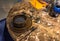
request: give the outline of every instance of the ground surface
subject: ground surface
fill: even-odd
[[[7,17],[9,11],[14,4],[18,2],[18,0],[0,0],[0,20],[1,20]]]

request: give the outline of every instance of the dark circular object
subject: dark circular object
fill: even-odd
[[[14,17],[13,20],[13,26],[17,28],[21,28],[25,27],[25,22],[27,18],[25,15],[18,15]]]
[[[7,21],[8,25],[7,23],[9,29],[14,32],[19,33],[26,31],[31,28],[32,24],[32,20],[29,15],[28,16],[26,12],[19,12],[21,13],[16,13],[15,15],[14,12],[12,16],[12,14],[8,16]]]

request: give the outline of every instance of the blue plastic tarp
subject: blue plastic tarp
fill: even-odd
[[[0,21],[0,41],[4,41],[4,33],[5,23],[5,19],[1,20]]]

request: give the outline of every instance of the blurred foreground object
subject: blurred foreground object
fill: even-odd
[[[45,10],[38,9],[36,9],[40,7],[35,8],[37,7],[34,7],[34,3],[33,5],[29,0],[28,2],[25,0],[23,1],[22,1],[13,6],[14,7],[10,9],[12,10],[10,10],[6,20],[6,25],[9,33],[14,41],[60,41],[60,16],[56,17],[58,18],[54,18],[50,16],[49,17],[49,12],[43,11]],[[35,3],[34,0],[33,1]],[[38,2],[36,0],[35,1]],[[37,3],[37,5],[38,5],[38,4]],[[41,5],[42,5],[42,4],[41,3]],[[32,0],[31,0],[31,1],[32,1]]]

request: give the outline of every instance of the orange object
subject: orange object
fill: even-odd
[[[38,9],[42,9],[48,5],[45,1],[39,0],[30,0],[31,5],[32,4],[34,8]]]

